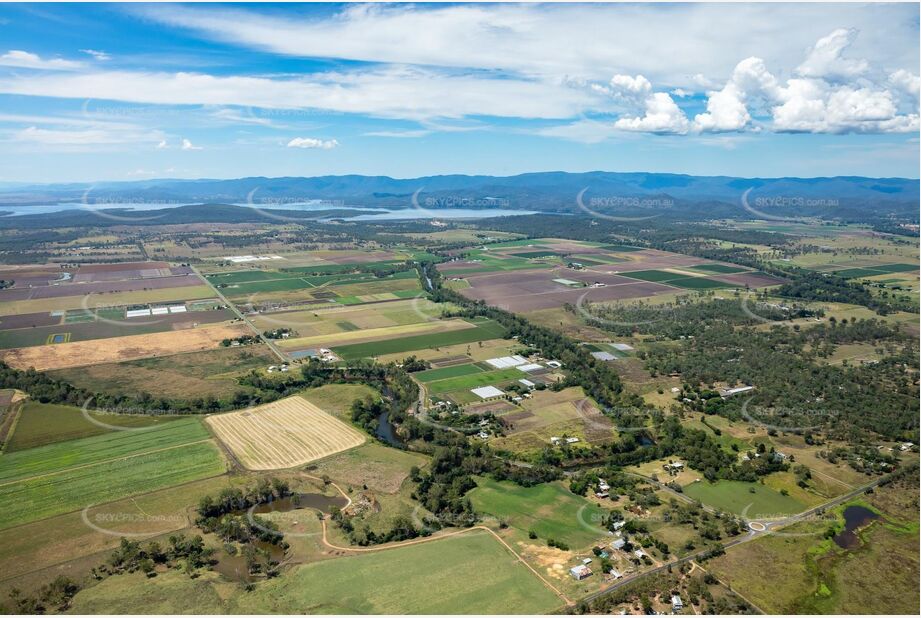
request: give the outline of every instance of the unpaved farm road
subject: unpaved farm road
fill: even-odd
[[[286,363],[290,362],[290,358],[282,351],[268,338],[237,308],[235,304],[229,301],[218,288],[199,271],[196,266],[190,264],[189,266],[200,279],[205,282],[227,307],[251,329],[268,347],[281,361]]]

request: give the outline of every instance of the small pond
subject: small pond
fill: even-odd
[[[860,542],[857,531],[868,525],[873,521],[879,519],[879,515],[864,506],[853,505],[845,508],[843,513],[845,521],[845,529],[833,538],[834,542],[840,547],[847,549],[852,549],[859,546]]]

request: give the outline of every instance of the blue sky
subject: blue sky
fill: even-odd
[[[779,176],[865,175],[919,177],[919,10],[917,4],[820,4],[414,5],[177,5],[0,5],[0,182],[46,182],[177,178],[349,174],[379,174],[400,177],[456,173],[507,175],[542,170],[662,171],[704,175]]]

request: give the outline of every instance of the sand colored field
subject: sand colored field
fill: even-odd
[[[365,436],[357,430],[340,421],[300,396],[294,396],[254,408],[219,415],[209,416],[206,420],[218,437],[245,467],[252,470],[268,470],[294,467],[364,444]]]
[[[216,348],[224,338],[232,338],[251,333],[244,325],[221,325],[175,331],[109,338],[101,340],[82,341],[12,349],[0,351],[0,359],[14,367],[24,369],[31,367],[41,371],[60,369],[170,355],[185,352],[201,351]]]
[[[475,327],[471,324],[459,319],[451,319],[379,328],[375,328],[307,337],[301,337],[279,341],[278,346],[287,349],[301,349],[315,347],[329,347],[355,343],[361,343],[401,337],[448,332]]]
[[[72,309],[105,307],[199,299],[214,298],[214,292],[209,285],[192,286],[98,294],[91,294],[41,299],[0,302],[0,316],[47,312]]]

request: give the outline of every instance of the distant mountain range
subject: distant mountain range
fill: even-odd
[[[621,173],[596,171],[584,173],[542,172],[505,177],[453,175],[398,179],[383,176],[257,177],[226,180],[202,179],[193,180],[161,179],[144,181],[0,186],[0,212],[5,205],[33,205],[85,201],[90,204],[162,202],[178,204],[284,204],[315,200],[327,203],[331,209],[341,206],[393,209],[419,207],[434,211],[444,208],[502,208],[567,213],[638,214],[667,211],[670,216],[687,219],[766,216],[805,216],[850,220],[893,220],[918,221],[919,183],[918,179],[849,177],[801,178],[741,178],[722,176],[711,177],[657,173]]]

